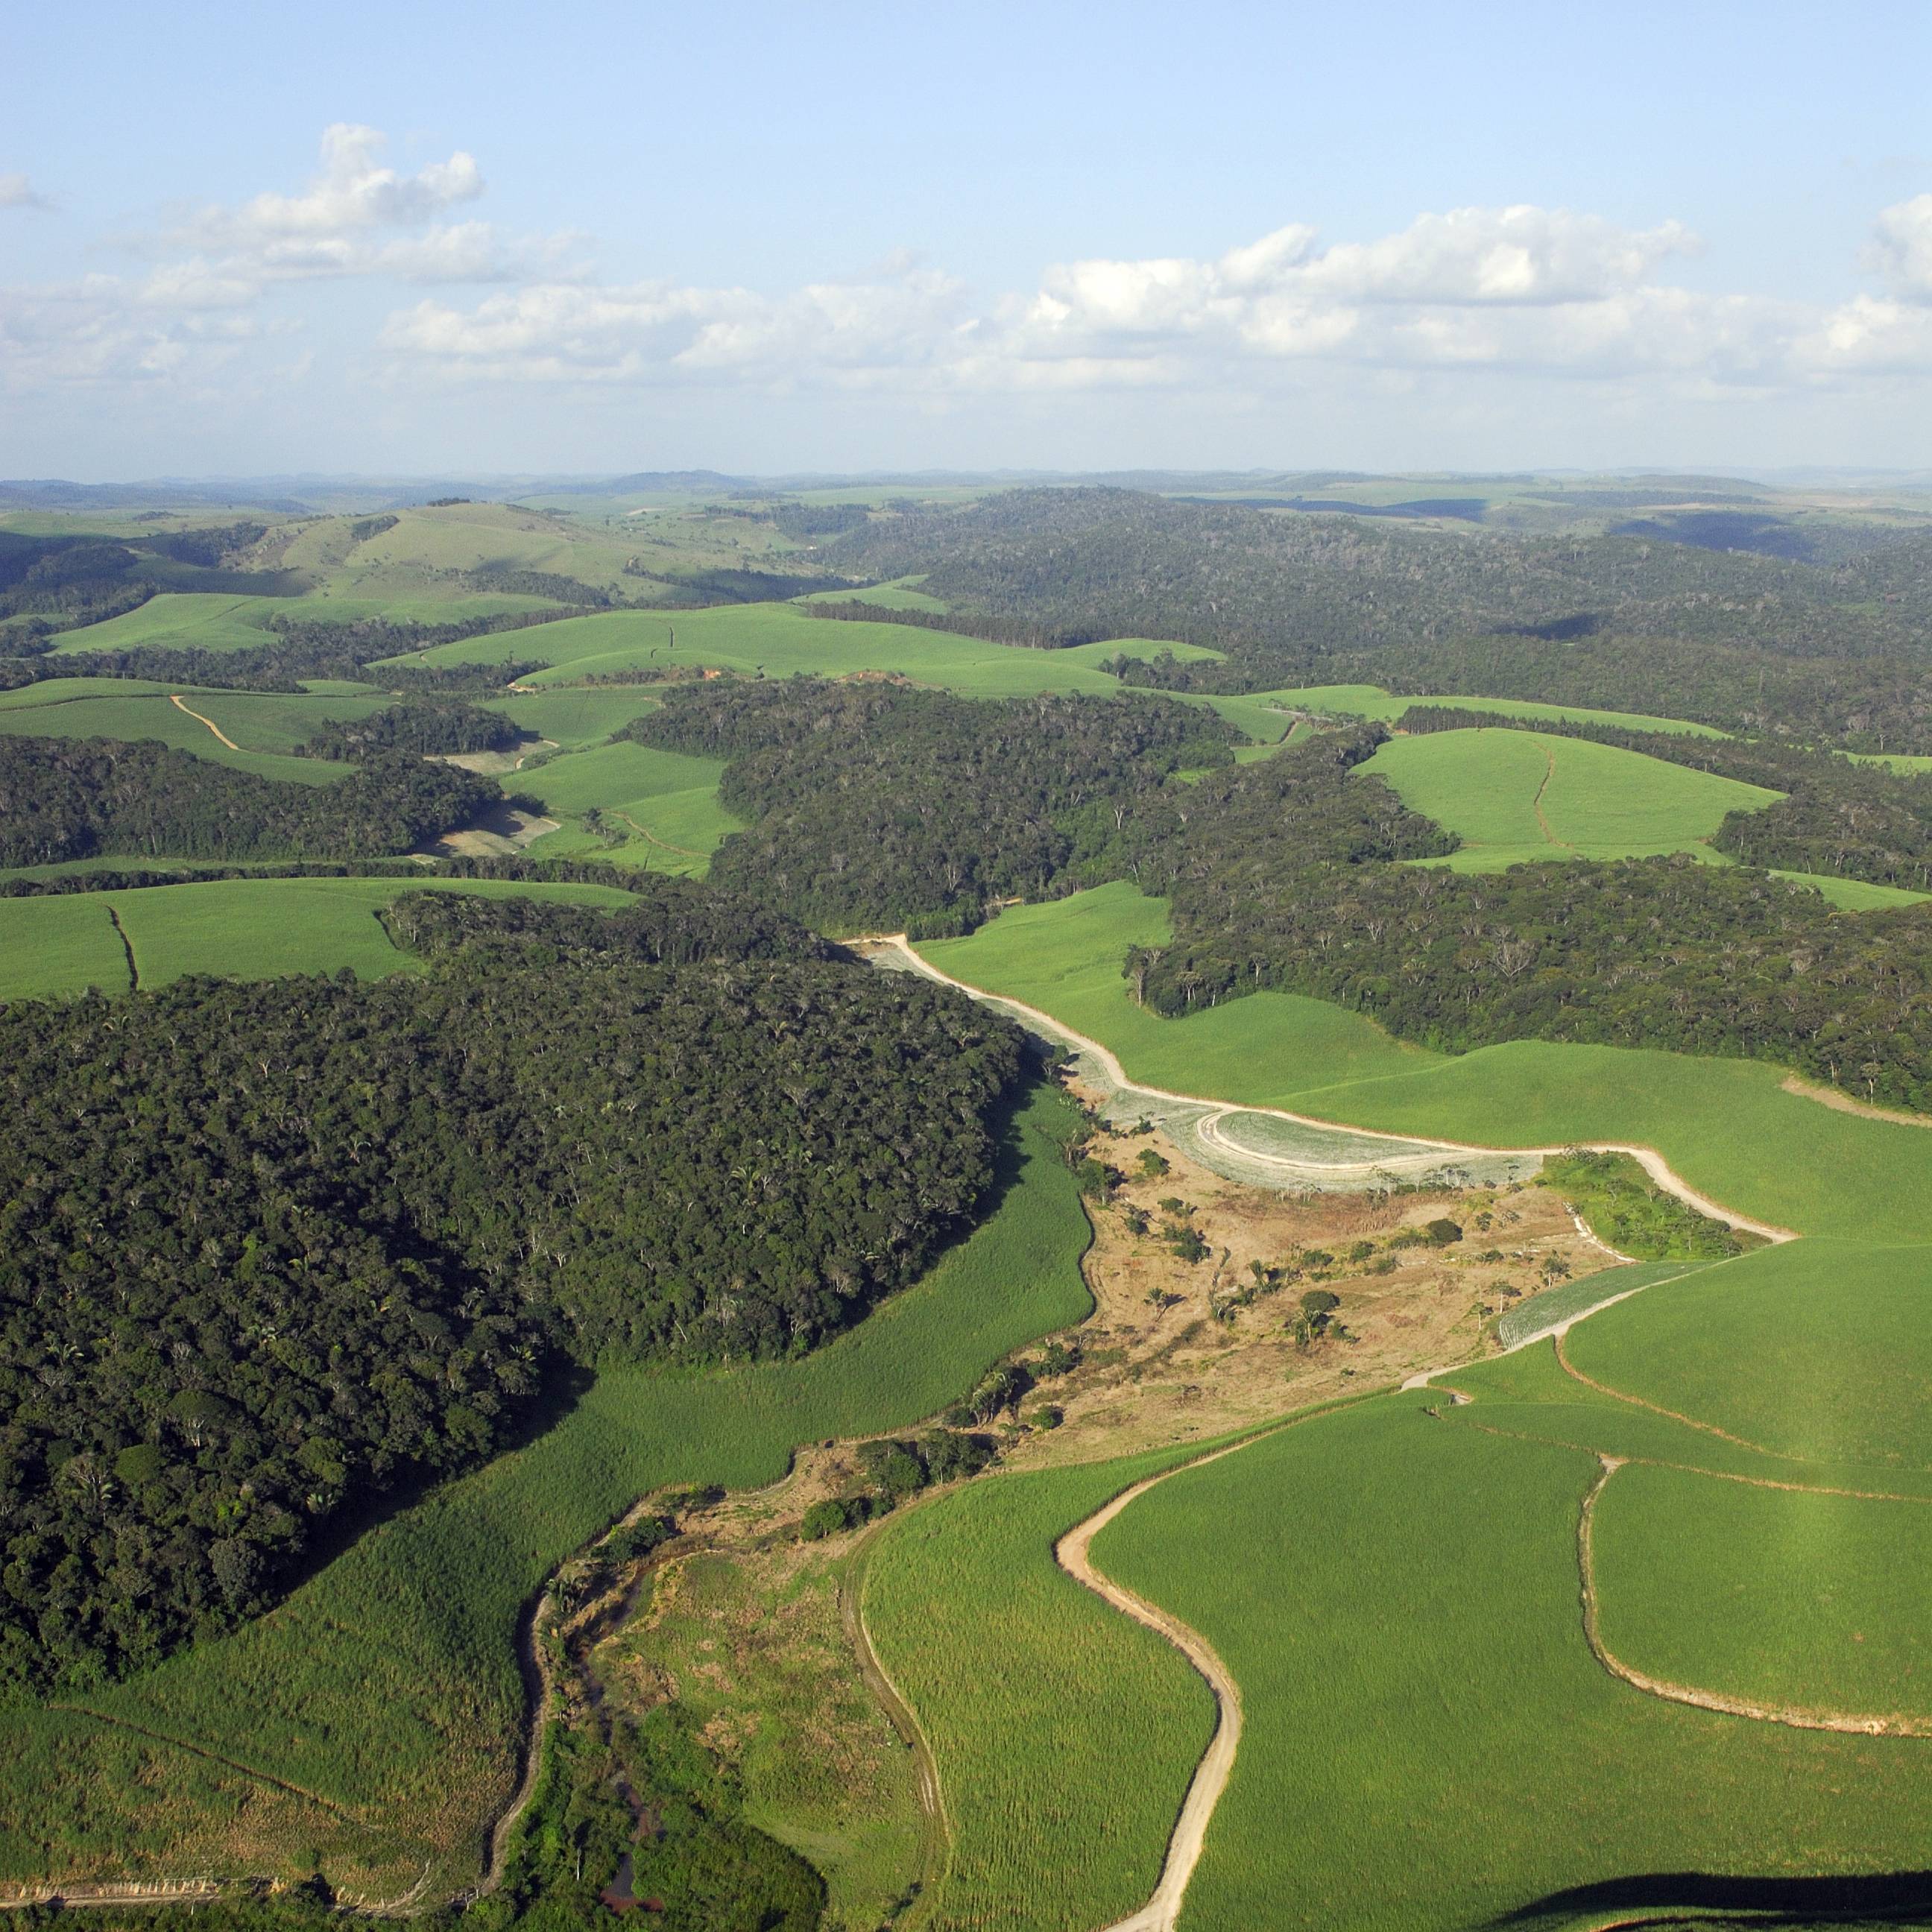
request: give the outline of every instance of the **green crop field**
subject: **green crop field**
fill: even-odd
[[[1384,778],[1412,808],[1460,836],[1463,848],[1444,862],[1458,871],[1493,871],[1528,860],[1564,857],[1609,859],[1683,851],[1715,860],[1706,842],[1731,811],[1754,811],[1776,801],[1778,793],[1592,742],[1509,729],[1455,730],[1399,739],[1383,746],[1360,770]]]
[[[560,755],[517,773],[511,782],[514,790],[539,798],[551,814],[573,818],[596,808],[616,830],[634,834],[630,843],[609,852],[608,856],[658,870],[701,874],[718,842],[740,824],[719,804],[716,792],[724,761],[668,752],[627,740]],[[581,834],[567,831],[538,839],[530,848],[534,856],[572,855],[603,848],[583,845]]]
[[[118,650],[140,646],[228,650],[260,646],[274,640],[267,624],[270,617],[295,608],[289,598],[194,592],[160,594],[121,616],[60,634],[56,652]]]
[[[855,599],[886,608],[944,614],[950,608],[945,601],[924,592],[920,587],[926,580],[923,574],[916,574],[854,591],[844,587],[808,593],[794,601],[802,603],[842,602]]]
[[[1504,1148],[1614,1140],[1658,1148],[1676,1170],[1727,1208],[1802,1232],[1906,1242],[1932,1240],[1932,1132],[1839,1112],[1781,1089],[1782,1070],[1760,1062],[1696,1058],[1661,1052],[1525,1041],[1450,1056],[1397,1043],[1364,1016],[1299,996],[1259,993],[1174,1020],[1136,1007],[1120,968],[1127,946],[1160,943],[1168,936],[1165,904],[1118,884],[1006,913],[967,939],[922,944],[921,955],[974,986],[1034,1004],[1115,1051],[1131,1078],[1146,1084],[1243,1104],[1280,1106],[1345,1125]]]
[[[1694,1472],[1636,1463],[1618,1470],[1593,1510],[1592,1547],[1601,1641],[1618,1660],[1652,1677],[1774,1708],[1932,1721],[1932,1673],[1925,1660],[1923,1580],[1932,1561],[1932,1501],[1879,1500],[1718,1481]]]
[[[508,633],[443,645],[422,655],[429,664],[490,664],[540,656],[552,666],[523,680],[528,686],[543,688],[613,673],[699,666],[775,677],[803,673],[836,677],[864,671],[893,672],[974,696],[1023,696],[1041,691],[1107,692],[1118,688],[1118,680],[1061,652],[998,645],[908,625],[814,619],[793,604],[770,603],[663,614],[632,612],[604,614],[547,624],[538,633]]]
[[[1671,1903],[1669,1875],[1916,1870],[1932,1816],[1932,1746],[1755,1725],[1646,1696],[1606,1674],[1588,1649],[1578,1614],[1577,1514],[1598,1467],[1587,1451],[1445,1425],[1424,1413],[1425,1397],[1388,1397],[1278,1434],[1157,1486],[1096,1538],[1093,1558],[1107,1574],[1180,1616],[1210,1641],[1240,1684],[1246,1720],[1241,1747],[1190,1889],[1183,1924],[1198,1932],[1240,1932],[1283,1922],[1351,1929],[1595,1924]],[[1608,1888],[1588,1906],[1560,1894],[1590,1884]]]
[[[337,1883],[400,1891],[427,1870],[445,1890],[475,1875],[483,1829],[514,1784],[513,1744],[524,1701],[512,1636],[518,1616],[546,1574],[650,1490],[700,1481],[746,1488],[776,1479],[799,1442],[902,1427],[939,1410],[1008,1351],[1082,1318],[1092,1306],[1078,1266],[1089,1230],[1061,1150],[1078,1118],[1056,1094],[1040,1089],[1015,1121],[996,1210],[914,1286],[892,1298],[848,1335],[802,1360],[691,1376],[609,1370],[531,1442],[374,1526],[268,1616],[86,1700],[97,1718],[55,1709],[0,1712],[7,1770],[0,1773],[0,1878],[176,1869],[176,1841],[163,1828],[131,1829],[124,1800],[130,1753],[141,1761],[137,1790],[172,1783],[186,1758],[174,1738],[256,1773],[220,1778],[235,1856],[301,1869],[305,1855],[272,1804],[259,1838],[248,1806],[262,1778],[279,1779],[342,1808],[358,1821],[356,1832],[304,1813]],[[136,1747],[118,1724],[148,1733]]]
[[[1460,708],[1487,711],[1526,719],[1599,724],[1636,730],[1663,731],[1710,737],[1730,735],[1705,724],[1652,715],[1478,696],[1407,696],[1393,694],[1379,687],[1366,685],[1336,685],[1288,689],[1254,695],[1288,706],[1324,714],[1362,717],[1391,723],[1412,706]]]
[[[1056,1566],[1051,1550],[1058,1536],[1131,1484],[1193,1451],[1171,1450],[1130,1461],[984,1480],[919,1508],[890,1526],[868,1559],[863,1612],[881,1665],[915,1714],[938,1762],[950,1842],[946,1867],[924,1906],[934,1932],[991,1925],[1018,1932],[1088,1932],[1126,1914],[1153,1890],[1171,1824],[1215,1724],[1213,1699],[1198,1673],[1166,1640],[1114,1612]]]
[[[304,694],[255,693],[156,684],[146,680],[91,678],[53,680],[0,694],[0,730],[26,735],[156,741],[210,760],[280,781],[310,784],[335,782],[352,769],[346,764],[288,755],[330,720],[364,717],[394,703],[388,696],[362,688]],[[210,724],[233,742],[224,746]]]
[[[1858,912],[1922,902],[1931,896],[1906,889],[1834,876],[1774,871],[1772,875],[1816,889],[1826,899],[1840,910]]]
[[[660,707],[662,698],[638,686],[559,688],[486,700],[482,708],[499,712],[539,738],[573,751],[602,743],[637,717]]]
[[[127,958],[109,915],[119,917],[144,988],[196,972],[256,978],[351,969],[364,979],[417,968],[414,956],[397,951],[375,914],[399,893],[421,888],[465,890],[494,897],[524,894],[615,908],[628,902],[622,890],[603,886],[481,880],[316,878],[206,880],[138,889],[0,900],[0,999],[76,994],[93,985],[110,992],[127,989]]]

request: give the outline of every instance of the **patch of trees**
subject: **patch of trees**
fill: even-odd
[[[530,735],[502,714],[450,698],[434,698],[389,707],[361,718],[330,721],[300,747],[300,754],[335,761],[358,762],[386,753],[406,753],[422,758],[509,749]]]
[[[1450,1052],[1525,1038],[1778,1060],[1869,1100],[1932,1111],[1932,904],[1850,916],[1835,914],[1816,891],[1741,868],[1711,867],[1685,858],[1528,864],[1490,875],[1374,865],[1295,866],[1292,836],[1174,884],[1172,944],[1130,950],[1124,969],[1138,1000],[1175,1015],[1265,988],[1306,994],[1366,1012],[1395,1034]]]
[[[852,598],[816,601],[800,607],[810,616],[831,620],[892,623],[963,635],[987,641],[1031,648],[1052,649],[1094,640],[1066,634],[1023,616],[979,612],[957,613],[903,609],[867,602],[862,594]]]
[[[868,507],[862,503],[827,503],[780,502],[772,506],[772,520],[782,535],[797,541],[842,534],[864,526],[870,520]]]
[[[464,573],[464,581],[469,589],[481,592],[537,596],[573,607],[572,615],[584,609],[608,609],[614,601],[608,591],[559,573],[490,566]]]
[[[1715,848],[1749,866],[1841,877],[1923,890],[1932,889],[1932,779],[1779,741],[1708,739],[1679,733],[1648,732],[1582,721],[1534,721],[1467,708],[1412,706],[1396,728],[1412,734],[1470,728],[1516,729],[1586,739],[1783,792],[1786,796],[1762,808],[1732,812],[1711,841]]]
[[[1637,1162],[1628,1154],[1573,1149],[1544,1163],[1540,1180],[1559,1192],[1610,1246],[1636,1259],[1724,1259],[1741,1254],[1745,1245],[1731,1227],[1654,1185]]]
[[[663,707],[628,724],[624,736],[664,748],[730,759],[719,794],[727,806],[755,823],[725,842],[712,860],[712,878],[763,897],[817,926],[846,930],[906,922],[922,932],[969,929],[990,901],[1067,890],[1125,839],[1138,814],[1155,812],[1172,772],[1228,764],[1234,730],[1201,708],[1134,699],[1054,697],[986,702],[885,682],[721,681],[670,690]]]
[[[921,1270],[974,1209],[992,1176],[1001,1106],[1022,1065],[1018,1030],[942,988],[832,958],[810,934],[769,922],[748,952],[718,919],[677,940],[697,898],[652,885],[600,951],[575,922],[516,923],[490,944],[436,942],[423,974],[247,984],[190,979],[152,994],[0,1009],[0,1085],[14,1128],[0,1150],[0,1684],[80,1684],[152,1661],[188,1636],[230,1626],[278,1594],[327,1523],[376,1496],[487,1457],[530,1408],[553,1358],[618,1356],[704,1364],[796,1354],[824,1340]],[[429,933],[443,909],[403,902],[398,929]]]
[[[0,736],[0,866],[42,865],[111,853],[223,860],[309,856],[377,857],[400,854],[474,819],[502,796],[494,781],[403,753],[377,754],[338,784],[314,786],[273,781],[154,743],[32,737]]]

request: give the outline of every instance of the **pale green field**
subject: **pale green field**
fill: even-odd
[[[136,890],[0,900],[0,1000],[78,994],[92,986],[118,992],[128,984],[125,957],[110,918],[110,910],[121,919],[144,988],[195,972],[250,979],[334,971],[346,966],[364,979],[418,968],[415,957],[396,950],[375,914],[400,892],[420,889],[466,890],[493,898],[522,894],[616,908],[628,902],[628,895],[614,888],[575,884],[350,878],[205,880]]]
[[[1660,716],[1517,700],[1471,696],[1397,696],[1371,685],[1336,685],[1295,688],[1256,694],[1313,712],[1362,717],[1390,723],[1412,706],[1466,709],[1492,712],[1526,719],[1598,724],[1636,730],[1661,731],[1712,738],[1730,735],[1707,725]]]
[[[1109,1575],[1179,1616],[1211,1642],[1240,1685],[1245,1724],[1241,1746],[1190,1886],[1181,1923],[1195,1932],[1243,1932],[1285,1924],[1362,1932],[1628,1923],[1673,1900],[1666,1875],[1918,1870],[1932,1816],[1932,1746],[1754,1725],[1646,1696],[1607,1675],[1588,1649],[1578,1612],[1577,1510],[1598,1466],[1588,1452],[1445,1425],[1423,1413],[1428,1396],[1392,1396],[1289,1430],[1158,1486],[1096,1538],[1094,1558]],[[1590,1883],[1610,1888],[1594,1901],[1552,1897]]]
[[[1063,652],[997,645],[906,625],[812,619],[794,605],[771,603],[663,614],[640,612],[604,614],[546,625],[536,632],[510,633],[460,641],[421,654],[430,664],[500,663],[519,658],[543,656],[553,667],[522,681],[534,688],[554,686],[614,671],[700,666],[772,677],[804,674],[838,677],[862,671],[890,671],[972,696],[1017,696],[1044,691],[1111,692],[1118,681]]]
[[[1492,871],[1527,860],[1564,856],[1605,860],[1686,851],[1715,859],[1706,843],[1730,812],[1760,810],[1783,794],[1591,741],[1507,729],[1454,730],[1391,740],[1359,770],[1385,780],[1412,808],[1460,836],[1464,844],[1446,863],[1459,872]]]
[[[1932,1566],[1932,1502],[1874,1500],[1720,1481],[1690,1472],[1636,1463],[1619,1471],[1597,1502],[1593,1526],[1600,1632],[1604,1646],[1624,1664],[1657,1678],[1758,1703],[1858,1715],[1932,1719],[1932,1669],[1925,1656],[1923,1580]]]
[[[1520,1041],[1449,1057],[1396,1042],[1364,1016],[1299,996],[1262,992],[1172,1021],[1135,1006],[1119,968],[1126,947],[1168,938],[1165,905],[1119,884],[1046,904],[1011,909],[968,938],[921,944],[921,954],[972,985],[1030,1003],[1114,1049],[1134,1081],[1238,1103],[1281,1106],[1342,1124],[1504,1148],[1616,1139],[1655,1147],[1693,1184],[1737,1210],[1804,1232],[1905,1241],[1932,1240],[1932,1132],[1843,1114],[1781,1090],[1782,1070],[1766,1064],[1598,1046]]]
[[[925,592],[920,587],[926,580],[924,574],[915,574],[854,591],[842,587],[808,593],[794,601],[803,603],[849,602],[855,599],[886,608],[944,614],[950,608],[946,602]]]
[[[270,616],[294,610],[297,600],[220,593],[163,593],[118,617],[62,634],[55,650],[58,653],[146,646],[226,650],[260,646],[274,640],[266,626]]]
[[[574,818],[593,806],[638,834],[640,844],[610,855],[645,864],[653,870],[700,873],[720,840],[740,825],[717,801],[716,787],[724,761],[689,756],[626,740],[557,756],[520,772],[508,782],[514,790],[540,798],[551,815]],[[536,842],[530,849],[533,856],[565,856],[565,834],[552,834]]]
[[[537,736],[571,751],[602,743],[637,717],[661,707],[662,698],[634,686],[602,688],[561,688],[484,700],[482,707],[502,714]]]
[[[278,781],[311,784],[336,782],[354,769],[346,764],[292,757],[286,753],[332,718],[356,718],[385,707],[392,700],[380,695],[250,694],[178,688],[186,710],[171,702],[175,688],[133,680],[90,678],[52,681],[0,695],[0,732],[30,736],[158,742],[196,757]],[[224,745],[202,718],[212,719],[241,749]]]
[[[1772,876],[1816,889],[1833,906],[1842,911],[1862,912],[1922,902],[1931,896],[1903,888],[1828,875],[1808,874],[1773,870]]]

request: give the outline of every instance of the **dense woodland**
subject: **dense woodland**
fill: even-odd
[[[0,736],[0,866],[31,866],[86,858],[98,853],[190,858],[380,857],[406,852],[475,818],[501,798],[495,782],[404,752],[371,752],[356,770],[334,784],[310,785],[271,780],[154,743]]]
[[[1235,733],[1214,714],[1176,702],[1050,697],[986,702],[884,682],[720,682],[670,691],[663,708],[633,722],[626,734],[645,743],[729,759],[720,796],[754,826],[724,842],[712,862],[714,879],[761,896],[807,922],[842,931],[903,922],[916,933],[967,929],[998,899],[1066,890],[1142,812],[1167,812],[1166,778],[1174,772],[1228,764]]]
[[[386,753],[404,752],[420,758],[506,750],[523,741],[526,734],[503,715],[451,698],[433,698],[395,705],[358,719],[330,721],[300,747],[302,754],[339,761],[361,761]]]
[[[392,929],[425,946],[429,970],[370,983],[187,982],[123,999],[0,1008],[0,1076],[13,1124],[0,1166],[0,1679],[25,1688],[120,1672],[258,1609],[283,1586],[322,1526],[388,1490],[476,1462],[528,1411],[553,1357],[722,1361],[801,1352],[837,1331],[921,1268],[980,1199],[994,1172],[998,1110],[1022,1064],[1018,1030],[945,989],[838,958],[801,928],[685,885],[650,884],[621,916],[426,896],[398,902]]]
[[[1403,526],[1354,514],[1310,515],[1168,499],[1121,489],[1012,490],[959,509],[928,510],[873,522],[828,546],[834,567],[885,578],[922,572],[926,589],[952,607],[944,626],[1012,642],[1070,644],[1119,637],[1168,638],[1223,651],[1226,663],[1145,664],[1126,671],[1131,680],[1183,689],[1232,691],[1366,680],[1405,692],[1489,694],[1657,712],[1736,729],[1779,730],[1871,750],[1932,750],[1932,712],[1923,677],[1932,631],[1932,536],[1875,532],[1866,548],[1832,550],[1828,562],[1706,546],[1697,530],[1561,536]]]

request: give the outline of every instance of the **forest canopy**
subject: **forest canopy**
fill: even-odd
[[[716,905],[701,888],[652,881],[620,916],[427,894],[397,902],[392,930],[424,947],[429,970],[361,985],[350,978],[246,984],[196,979],[116,1000],[0,1007],[0,1077],[13,1126],[0,1160],[0,1684],[22,1691],[116,1675],[259,1610],[284,1587],[325,1525],[384,1492],[476,1462],[501,1444],[557,1361],[604,1357],[715,1363],[808,1349],[916,1274],[974,1212],[993,1177],[1002,1103],[1020,1077],[1022,1036],[1001,1018],[923,980],[875,973],[774,916]]]

